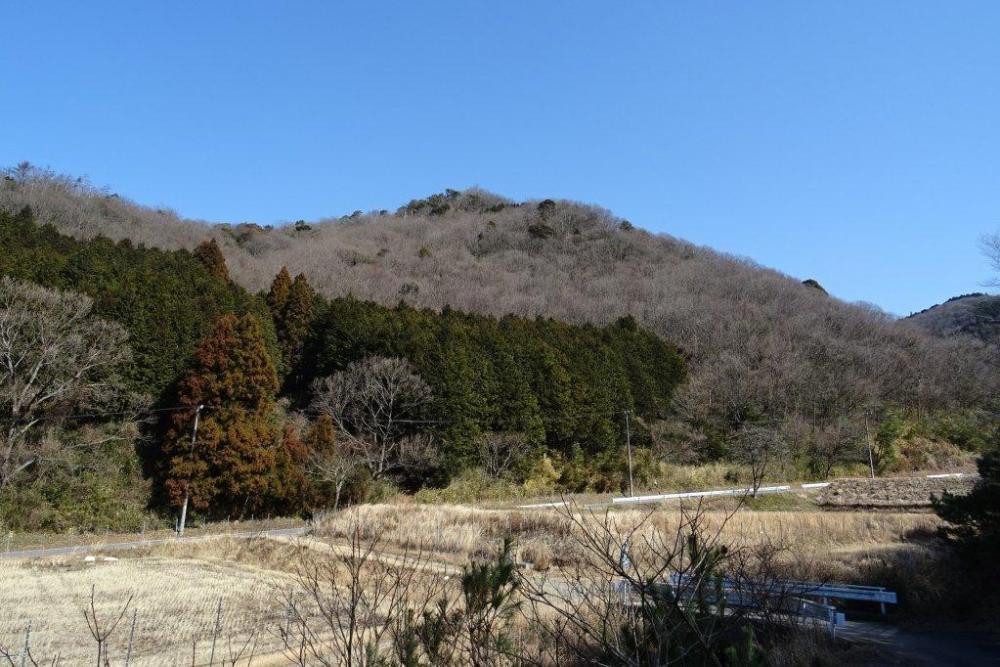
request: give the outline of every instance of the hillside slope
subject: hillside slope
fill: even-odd
[[[815,426],[868,406],[891,403],[924,409],[959,408],[980,404],[995,394],[997,379],[995,354],[971,339],[938,339],[872,308],[847,304],[778,272],[667,236],[647,233],[599,208],[563,201],[513,202],[482,191],[451,191],[413,202],[394,212],[381,211],[271,229],[248,224],[206,226],[166,211],[146,208],[72,179],[26,167],[8,171],[0,187],[0,207],[11,211],[30,204],[39,219],[82,239],[99,234],[167,248],[190,247],[211,236],[224,250],[233,278],[252,291],[264,290],[281,267],[306,274],[311,284],[327,296],[352,295],[391,305],[401,301],[437,309],[445,305],[490,314],[546,315],[574,322],[607,323],[627,313],[682,348],[693,370],[677,404],[686,417],[725,429],[748,418],[784,419],[799,416]]]
[[[988,343],[1000,343],[1000,296],[977,293],[952,298],[945,302],[911,315],[906,319],[932,335],[945,338],[962,335],[972,336]]]

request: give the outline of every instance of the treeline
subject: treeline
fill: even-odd
[[[265,304],[228,280],[218,271],[219,262],[226,266],[216,246],[208,243],[199,253],[166,251],[123,240],[116,243],[100,237],[84,242],[65,236],[49,225],[37,225],[30,208],[13,215],[0,213],[0,274],[61,290],[80,292],[94,298],[94,312],[124,325],[128,331],[132,360],[123,371],[128,388],[159,402],[164,391],[180,374],[197,344],[211,329],[215,319],[225,313],[254,314],[261,323],[263,335],[270,349],[276,351],[276,336]],[[214,264],[211,251],[214,247],[217,254]]]
[[[84,390],[75,402],[13,419],[37,419],[58,428],[27,435],[24,446],[42,456],[41,440],[58,431],[63,435],[127,415],[144,426],[133,434],[141,468],[123,447],[110,456],[104,441],[101,462],[118,461],[120,487],[147,486],[153,508],[174,506],[188,494],[196,510],[218,516],[304,511],[314,506],[365,496],[372,484],[392,483],[411,489],[444,483],[465,468],[487,465],[496,473],[526,469],[545,456],[618,458],[625,438],[624,415],[632,414],[631,435],[638,445],[650,438],[644,425],[669,415],[673,391],[685,379],[685,365],[675,348],[624,317],[606,326],[574,326],[548,319],[507,316],[500,319],[447,309],[437,312],[401,304],[391,308],[349,297],[328,300],[316,294],[305,278],[280,270],[268,291],[254,296],[230,282],[226,263],[214,241],[193,250],[166,251],[98,238],[80,242],[36,222],[27,208],[15,215],[0,214],[0,273],[28,284],[87,295],[86,317],[120,322],[128,336],[120,345],[132,351],[116,363],[115,398],[95,403]],[[9,496],[36,503],[71,504],[71,499],[53,496],[37,459],[25,456],[28,464],[8,486]],[[194,412],[204,405],[196,447],[190,446]],[[84,455],[74,465],[94,468]],[[59,420],[89,414],[70,424]]]
[[[301,365],[293,378],[301,385],[344,369],[352,362],[370,356],[399,357],[409,360],[434,393],[420,416],[441,423],[440,429],[451,444],[450,455],[456,463],[473,456],[470,447],[482,432],[517,432],[531,442],[559,452],[578,444],[591,454],[617,447],[623,440],[622,416],[626,410],[648,420],[662,419],[669,413],[671,394],[685,377],[684,364],[674,348],[637,325],[632,318],[622,318],[607,327],[574,326],[549,319],[532,319],[510,316],[498,319],[446,309],[441,313],[400,305],[393,309],[351,298],[335,299],[329,302],[317,298],[317,314]]]

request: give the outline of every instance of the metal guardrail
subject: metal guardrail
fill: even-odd
[[[808,597],[847,600],[865,601],[892,604],[897,604],[897,594],[893,591],[889,590],[884,587],[843,584],[823,584],[816,582],[811,582],[788,580],[778,580],[771,582],[749,582],[745,585],[741,586],[729,579],[723,579],[723,586],[727,588],[752,590],[773,591],[777,594],[791,594]],[[671,578],[671,585],[679,586],[689,582],[691,578],[673,574]]]
[[[721,591],[727,607],[762,611],[766,608],[769,612],[822,622],[831,634],[835,636],[836,628],[846,623],[845,614],[837,610],[835,606],[826,603],[795,596],[789,597],[763,594],[759,591],[742,591],[724,585]],[[636,595],[636,591],[627,580],[618,580],[613,587],[623,605],[638,606],[640,602]],[[677,583],[669,584],[664,582],[659,584],[654,584],[653,588],[665,589],[680,599],[690,599],[696,593],[694,588],[678,590]],[[712,599],[715,591],[709,591],[709,602],[713,604],[719,602]]]
[[[729,579],[723,579],[723,588],[729,590],[752,590],[756,592],[770,592],[774,595],[793,595],[811,598],[875,602],[882,604],[897,604],[898,599],[896,593],[883,587],[842,584],[825,584],[814,582],[787,580],[778,580],[771,582],[761,582],[749,581],[743,586]],[[670,577],[671,586],[682,586],[690,581],[692,577],[675,574]]]
[[[872,602],[879,604],[882,615],[886,614],[886,604],[897,604],[897,593],[884,587],[841,584],[823,584],[815,582],[777,580],[769,582],[749,580],[741,583],[724,577],[719,589],[729,607],[764,610],[821,621],[828,625],[831,634],[835,634],[836,628],[846,622],[845,614],[838,610],[831,600]],[[694,577],[674,573],[667,581],[654,586],[662,587],[681,598],[691,598],[696,590]],[[637,604],[633,597],[635,592],[624,579],[615,584],[624,604]]]
[[[837,610],[830,604],[830,600],[871,602],[879,604],[880,612],[883,616],[887,613],[886,604],[898,604],[897,592],[878,586],[867,586],[844,584],[823,584],[815,582],[780,580],[769,582],[761,582],[749,581],[742,585],[725,578],[721,585],[727,596],[731,591],[741,595],[745,590],[756,596],[771,599],[795,599],[805,603],[815,604]],[[690,577],[683,577],[676,574],[671,576],[671,586],[682,587]]]

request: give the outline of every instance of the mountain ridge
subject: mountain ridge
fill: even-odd
[[[969,336],[987,343],[1000,343],[1000,296],[979,292],[957,296],[913,314],[909,315],[906,319],[932,335],[943,338],[958,336]]]

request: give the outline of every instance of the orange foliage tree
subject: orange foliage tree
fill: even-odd
[[[268,353],[257,321],[250,315],[240,317],[230,314],[218,318],[213,331],[200,343],[191,367],[180,382],[178,388],[178,404],[192,407],[190,412],[183,411],[172,413],[163,446],[166,467],[165,488],[171,503],[179,505],[188,490],[193,508],[215,517],[239,517],[273,511],[277,502],[279,465],[288,437],[280,437],[273,423],[274,398],[278,383],[274,364]],[[204,405],[197,441],[192,448],[190,438],[193,415],[197,405]]]

